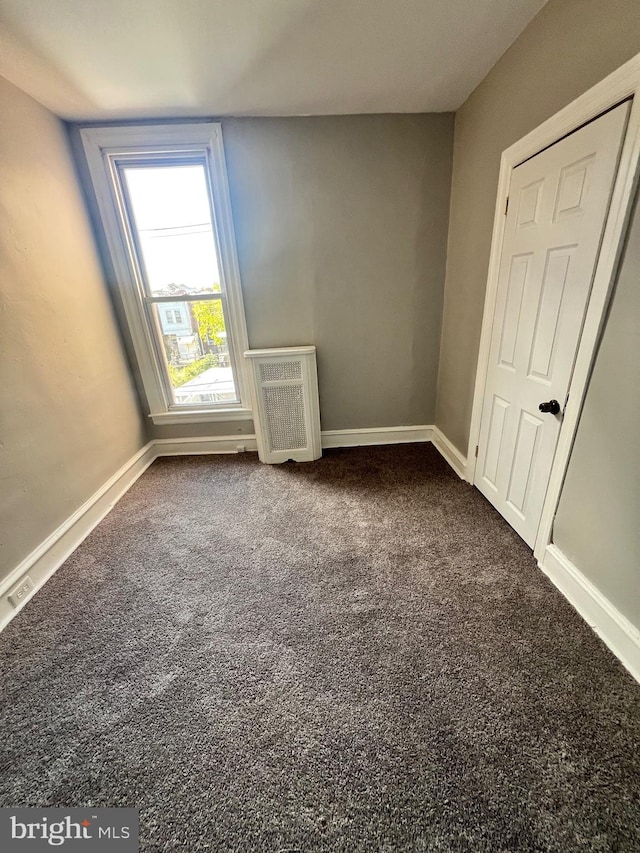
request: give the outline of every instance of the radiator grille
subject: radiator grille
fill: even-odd
[[[275,381],[298,380],[302,379],[302,365],[299,359],[294,361],[275,361],[260,363],[259,365],[261,382]]]
[[[300,449],[306,447],[308,442],[306,431],[304,413],[304,398],[302,386],[272,386],[263,388],[264,402],[271,451],[290,450]]]
[[[291,461],[302,462],[318,459],[322,454],[316,356],[315,346],[309,345],[304,346],[249,350],[244,353],[252,367],[254,418],[259,459],[268,464],[277,464]]]

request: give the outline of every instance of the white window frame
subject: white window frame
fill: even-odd
[[[149,405],[151,418],[155,424],[184,423],[248,419],[252,417],[249,374],[244,354],[249,347],[233,224],[220,122],[184,124],[89,127],[79,129],[115,275]],[[154,155],[186,160],[200,158],[208,168],[211,193],[213,230],[219,265],[229,349],[233,359],[239,404],[202,404],[192,407],[174,404],[169,393],[164,362],[145,306],[144,287],[138,267],[138,260],[127,229],[129,220],[117,177],[117,164],[128,159],[148,157],[151,166]]]

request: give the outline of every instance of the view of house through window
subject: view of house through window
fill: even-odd
[[[166,362],[167,376],[175,405],[193,406],[235,402],[239,399],[227,337],[222,286],[212,224],[207,174],[203,162],[151,165],[147,162],[128,163],[120,167],[122,186],[127,199],[138,262],[145,288],[144,300],[158,339],[158,350]]]

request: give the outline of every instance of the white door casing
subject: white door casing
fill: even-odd
[[[512,171],[493,322],[488,367],[482,411],[475,484],[530,546],[534,546],[563,414],[540,413],[538,404],[556,399],[563,408],[570,381],[605,222],[629,108],[625,102],[525,162]]]

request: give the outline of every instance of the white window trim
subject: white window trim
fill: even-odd
[[[243,355],[249,347],[222,137],[222,128],[219,122],[206,123],[94,127],[81,128],[80,133],[114,271],[150,409],[150,416],[155,424],[167,424],[248,419],[252,417],[249,370]],[[223,286],[229,311],[225,319],[235,366],[239,405],[189,408],[174,405],[167,396],[163,375],[164,367],[157,352],[155,340],[149,328],[133,271],[135,257],[121,226],[122,206],[112,174],[117,156],[156,153],[160,151],[169,154],[199,155],[205,158],[210,171],[213,208],[213,228]]]

